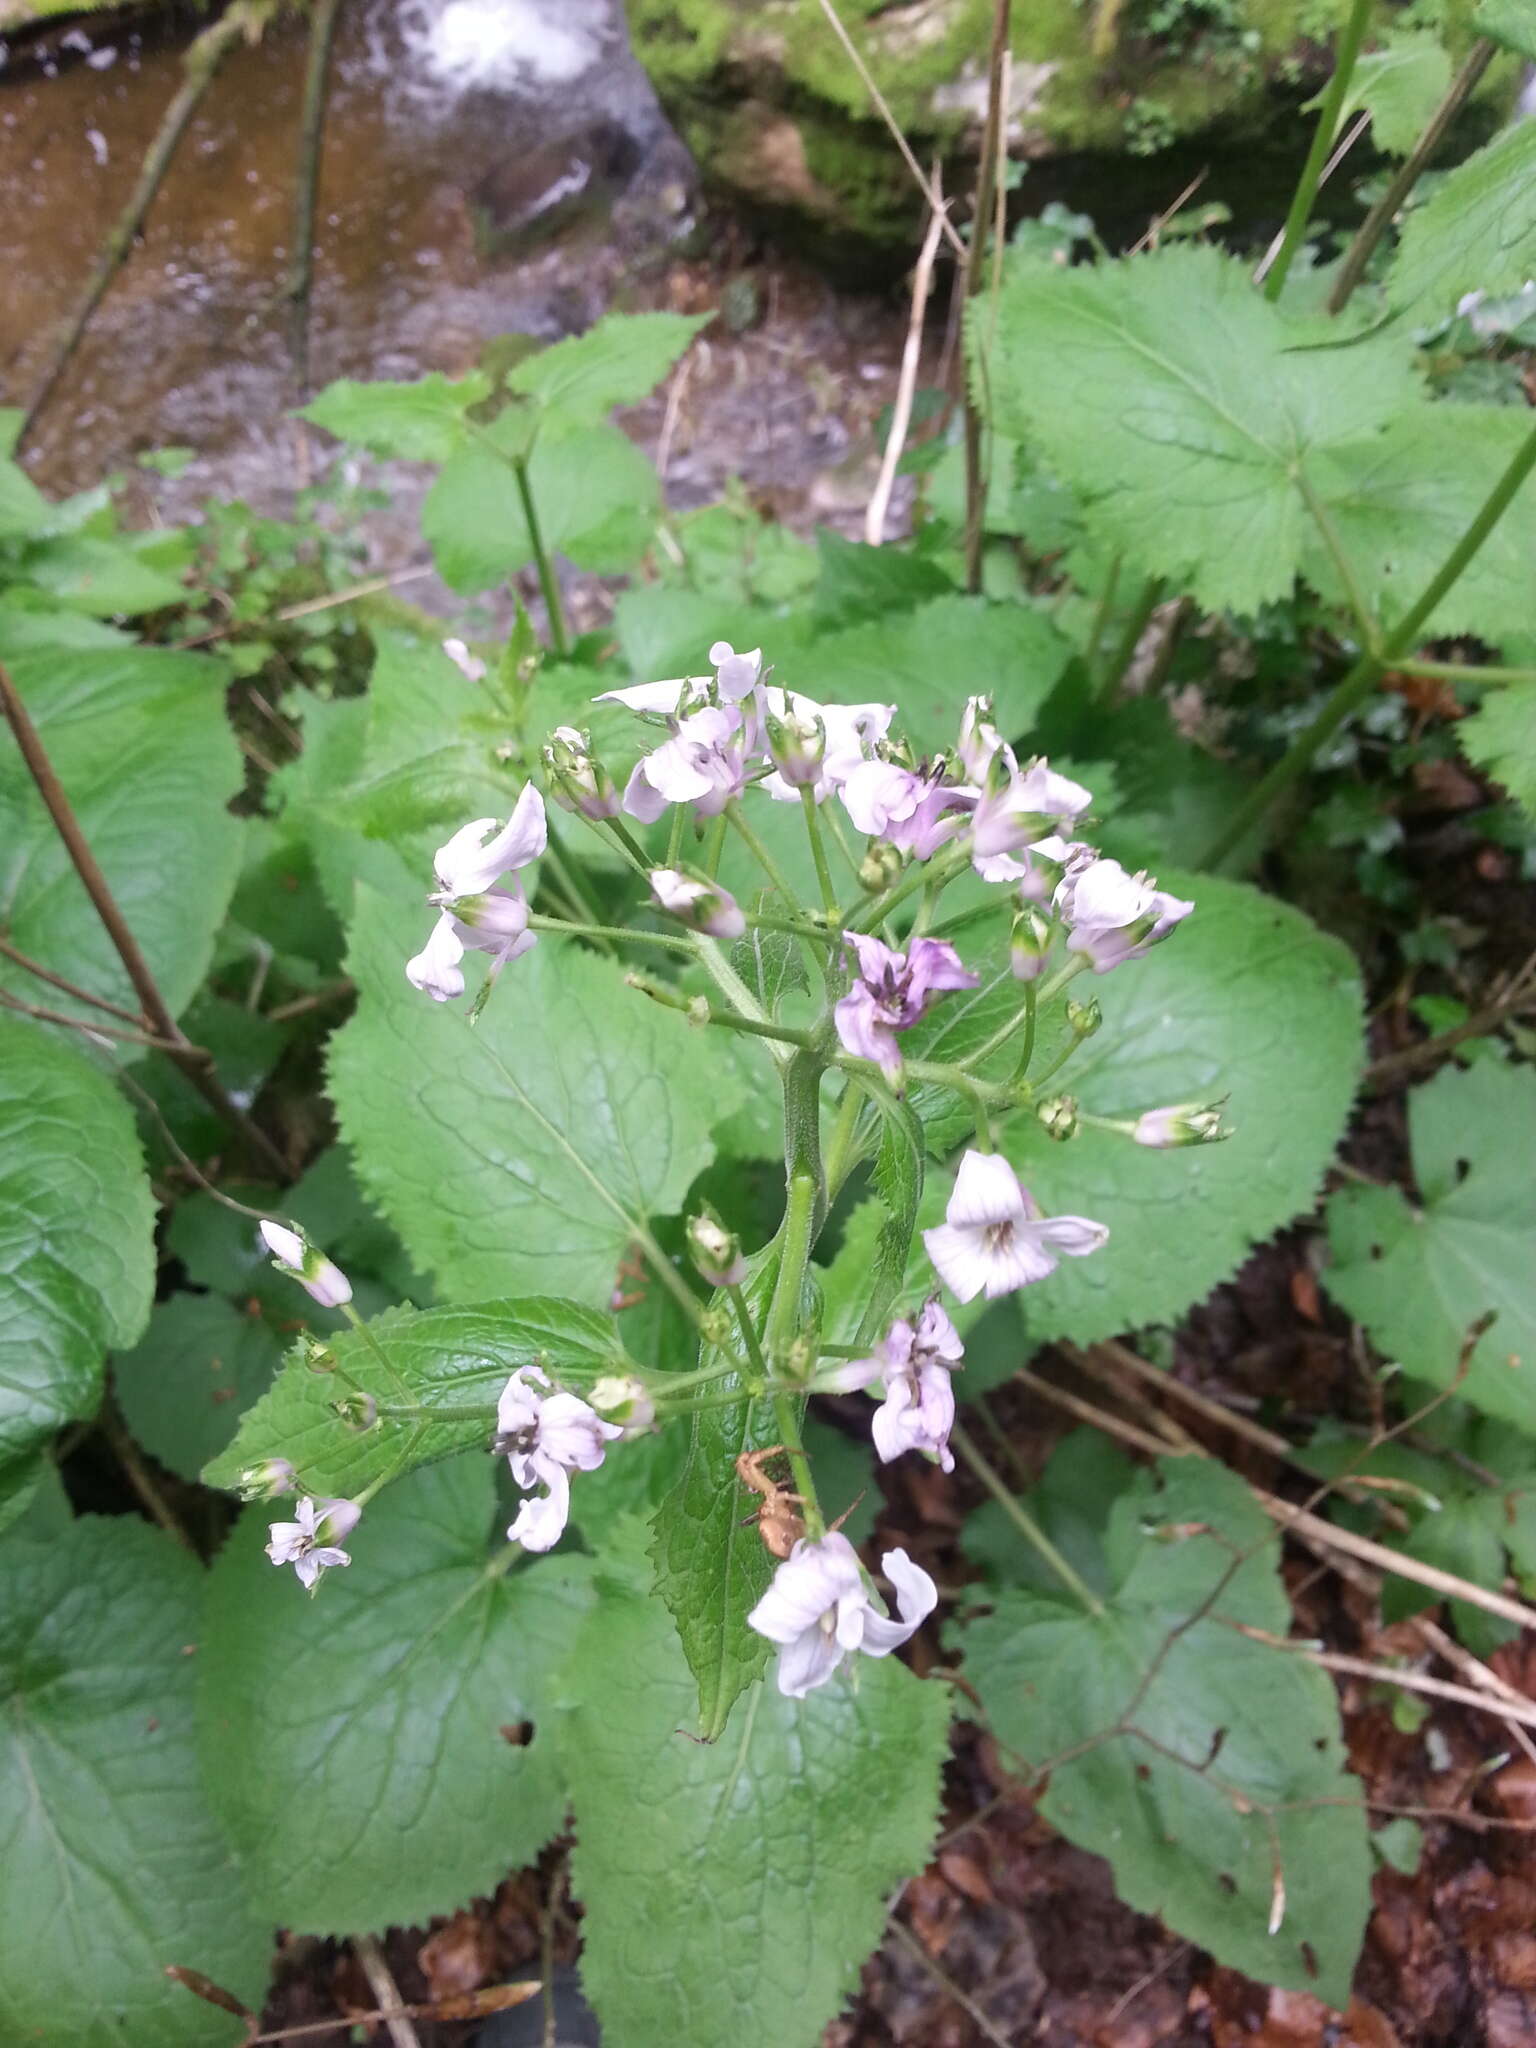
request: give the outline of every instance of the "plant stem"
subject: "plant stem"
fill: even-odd
[[[98,996],[37,962],[4,939],[0,937],[0,956],[8,959],[29,974],[81,1002],[118,1018],[141,1031],[145,1021],[142,1012],[135,1012]]]
[[[1097,679],[1096,695],[1099,703],[1105,706],[1113,703],[1153,614],[1163,597],[1166,582],[1160,577],[1150,577],[1145,582],[1119,639]]]
[[[1536,465],[1536,430],[1533,426],[1477,514],[1434,577],[1404,618],[1383,636],[1374,649],[1363,653],[1336,687],[1320,714],[1240,805],[1197,865],[1210,868],[1220,863],[1266,813],[1274,798],[1302,773],[1319,749],[1373,691],[1383,672],[1414,643],[1424,625],[1470,563]]]
[[[813,1239],[819,1190],[810,1174],[793,1174],[788,1185],[779,1270],[765,1321],[763,1352],[776,1369],[781,1368],[800,1319],[804,1281]],[[793,1395],[776,1391],[772,1397],[775,1416],[802,1502],[807,1532],[814,1540],[825,1533],[825,1522],[818,1503],[814,1479],[802,1442],[797,1400]]]
[[[829,923],[835,925],[840,913],[839,905],[830,873],[821,834],[818,808],[813,790],[808,786],[801,786],[801,800],[814,864],[825,910]]]
[[[1084,659],[1091,679],[1099,674],[1099,653],[1113,610],[1124,559],[1118,554],[1112,558],[1095,610],[1084,650]]]
[[[826,1167],[829,1200],[835,1200],[854,1163],[854,1151],[858,1118],[863,1098],[855,1077],[851,1073],[846,1079],[831,1140]]]
[[[1334,70],[1325,94],[1308,155],[1288,213],[1279,250],[1265,282],[1265,297],[1272,302],[1279,298],[1295,256],[1303,240],[1324,167],[1338,129],[1342,109],[1372,9],[1373,0],[1352,0],[1350,12],[1336,46]]]
[[[950,1431],[950,1443],[1015,1525],[1070,1592],[1095,1616],[1102,1616],[1105,1610],[1102,1602],[1006,1485],[963,1426],[957,1422]]]
[[[1393,665],[1400,673],[1454,682],[1463,681],[1480,685],[1536,686],[1536,670],[1496,666],[1438,662],[1416,659],[1397,659]]]
[[[1067,961],[1042,983],[1037,992],[1037,1000],[1040,1005],[1046,1005],[1069,983],[1088,968],[1090,964],[1087,954],[1078,954]]]
[[[1010,45],[1011,0],[995,0],[993,27],[988,69],[988,97],[974,205],[964,263],[966,301],[977,299],[985,280],[985,253],[997,166],[998,138],[1005,115],[1001,105],[1004,73]],[[966,590],[973,595],[980,592],[988,478],[983,446],[984,424],[971,380],[964,377],[965,543]],[[988,365],[978,360],[978,376],[985,382]]]
[[[1496,51],[1493,42],[1479,37],[1412,150],[1391,179],[1383,194],[1367,215],[1344,258],[1329,295],[1327,311],[1336,315],[1342,310],[1361,281],[1373,250],[1402,206],[1446,132],[1476,88]]]
[[[1013,1077],[1015,1084],[1020,1084],[1026,1079],[1033,1056],[1036,1036],[1037,1006],[1037,996],[1034,982],[1026,982],[1024,986],[1026,1013],[1023,1043]]]
[[[725,815],[758,862],[771,884],[791,907],[797,902],[795,892],[790,888],[772,856],[747,818],[738,799],[733,799],[726,807]]]
[[[212,1055],[188,1041],[171,1012],[117,904],[52,765],[42,741],[8,672],[0,665],[0,700],[27,768],[80,879],[138,997],[153,1035],[166,1043],[167,1054],[209,1104],[241,1136],[282,1184],[294,1178],[283,1154],[229,1096],[217,1074]]]
[[[292,245],[286,289],[290,305],[290,352],[296,388],[301,402],[309,397],[309,319],[313,277],[314,224],[328,71],[339,0],[314,0],[305,78]]]
[[[178,1049],[169,1041],[147,1035],[143,1032],[25,1002],[0,989],[0,1006],[38,1021],[65,1027],[89,1036],[94,1034],[148,1049],[172,1053]]]
[[[533,552],[539,581],[548,616],[552,651],[561,659],[569,655],[569,643],[559,584],[544,540],[530,483],[526,457],[510,456],[509,460],[514,474]]]
[[[1353,567],[1341,542],[1327,506],[1307,476],[1304,467],[1298,463],[1296,470],[1297,487],[1318,529],[1326,550],[1343,587],[1350,608],[1359,626],[1367,650],[1373,646],[1378,637],[1378,627],[1363,594]]]
[[[400,1404],[409,1406],[412,1394],[368,1323],[364,1320],[351,1301],[343,1304],[343,1314],[353,1330],[363,1341],[381,1365]]]
[[[691,938],[641,929],[572,921],[532,913],[527,921],[531,929],[573,936],[596,938],[653,945],[692,957],[696,952]]]

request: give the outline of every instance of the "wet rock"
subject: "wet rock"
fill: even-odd
[[[625,128],[609,120],[599,120],[569,136],[527,151],[510,148],[507,158],[476,181],[468,196],[478,249],[486,256],[497,256],[539,244],[581,219],[603,217],[640,166],[644,152],[641,143]]]

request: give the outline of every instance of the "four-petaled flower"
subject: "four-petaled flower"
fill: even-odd
[[[1117,860],[1096,856],[1086,847],[1069,863],[1055,894],[1055,907],[1070,928],[1066,949],[1086,955],[1094,972],[1102,975],[1125,961],[1142,956],[1194,910],[1194,904],[1162,890],[1144,872],[1131,876]]]
[[[1010,748],[1001,744],[989,762],[987,777],[972,818],[972,851],[978,865],[989,857],[1014,853],[1074,821],[1092,802],[1090,791],[1051,768],[1043,757],[1021,770]]]
[[[691,804],[699,817],[717,815],[746,786],[748,756],[754,742],[755,718],[745,718],[740,708],[706,705],[672,722],[672,735],[637,764],[625,789],[622,808],[641,823],[654,823],[673,804]]]
[[[296,1503],[294,1521],[269,1524],[270,1540],[265,1552],[275,1566],[291,1565],[305,1589],[313,1590],[325,1568],[350,1565],[349,1553],[340,1546],[359,1522],[362,1510],[357,1503],[344,1499],[317,1499],[305,1496]]]
[[[851,819],[858,831],[886,840],[923,862],[962,827],[965,812],[974,799],[974,792],[948,782],[946,764],[940,760],[914,770],[885,760],[869,760],[855,767],[844,779],[840,794]]]
[[[528,907],[520,880],[508,888],[501,886],[504,878],[541,857],[547,844],[547,820],[543,798],[531,783],[524,788],[505,826],[490,818],[471,821],[439,848],[433,861],[438,887],[427,899],[441,914],[422,951],[407,962],[405,971],[413,986],[442,1002],[462,995],[466,983],[460,964],[467,948],[492,954],[492,975],[537,944],[537,935],[528,929]]]
[[[866,1582],[852,1543],[838,1532],[816,1539],[802,1538],[776,1570],[772,1583],[748,1616],[748,1626],[780,1647],[776,1679],[781,1694],[798,1700],[828,1680],[851,1650],[882,1658],[907,1641],[937,1604],[937,1591],[931,1578],[900,1548],[883,1554],[881,1569],[896,1591],[900,1621],[891,1620],[876,1600]]]
[[[914,1323],[902,1317],[894,1321],[869,1358],[854,1361],[833,1371],[826,1384],[844,1391],[867,1387],[877,1378],[884,1382],[885,1398],[872,1419],[873,1443],[882,1462],[890,1462],[910,1449],[932,1455],[946,1473],[955,1467],[948,1443],[956,1412],[950,1373],[963,1357],[963,1345],[952,1321],[934,1296],[929,1298]]]
[[[1055,1269],[1059,1254],[1081,1257],[1100,1249],[1108,1239],[1108,1227],[1077,1215],[1046,1217],[1003,1157],[969,1150],[963,1157],[946,1211],[946,1223],[923,1232],[925,1246],[934,1267],[960,1301],[968,1302],[981,1292],[992,1299],[1047,1277]]]
[[[548,1551],[558,1542],[569,1518],[570,1472],[596,1470],[603,1462],[607,1443],[625,1434],[622,1426],[605,1422],[587,1402],[566,1392],[540,1394],[530,1382],[547,1389],[551,1382],[541,1368],[532,1364],[514,1371],[499,1396],[494,1450],[507,1455],[513,1479],[531,1497],[524,1501],[507,1533],[509,1539],[532,1551]]]
[[[850,932],[844,938],[858,959],[858,975],[848,993],[834,1006],[835,1025],[842,1044],[851,1054],[877,1062],[893,1085],[900,1084],[902,1058],[895,1034],[919,1021],[939,993],[976,987],[980,977],[964,968],[955,949],[948,942],[922,937],[912,940],[906,952],[895,951],[872,936]]]

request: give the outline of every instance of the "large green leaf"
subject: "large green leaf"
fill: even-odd
[[[589,423],[602,420],[613,407],[637,404],[659,384],[714,314],[691,316],[662,312],[606,315],[584,334],[560,340],[517,363],[508,374],[507,387],[570,419]]]
[[[1295,479],[1313,451],[1363,439],[1410,399],[1414,390],[1404,351],[1394,340],[1299,350],[1281,314],[1253,290],[1246,265],[1209,248],[1169,246],[1151,254],[1089,268],[1032,267],[1004,284],[989,377],[977,389],[1002,433],[1031,440],[1063,480],[1095,502],[1096,530],[1144,571],[1163,575],[1211,609],[1251,610],[1287,595],[1299,566],[1309,518]]]
[[[226,806],[242,785],[242,760],[223,713],[224,669],[206,658],[123,644],[111,649],[18,648],[10,657],[11,673],[114,896],[173,1012],[180,1013],[203,980],[239,868],[242,828]],[[131,985],[14,747],[0,749],[0,915],[12,944],[101,996],[136,1007]],[[15,987],[22,971],[0,961],[0,979]],[[54,1006],[77,1007],[69,997],[52,996]],[[0,659],[7,654],[7,637],[0,632]]]
[[[615,426],[601,424],[540,434],[528,463],[528,482],[543,542],[549,551],[565,555],[579,567],[613,574],[634,565],[650,540],[659,499],[656,475],[646,456]],[[534,560],[534,547],[512,465],[494,446],[494,430],[456,451],[444,465],[423,506],[422,526],[443,578],[455,589],[468,594],[492,588]]]
[[[269,1387],[281,1356],[282,1342],[263,1316],[243,1311],[219,1295],[180,1293],[155,1306],[144,1338],[130,1350],[116,1355],[113,1362],[114,1385],[122,1410],[137,1439],[166,1465],[186,1479],[197,1479],[203,1466],[233,1438],[244,1411]]]
[[[606,1304],[638,1217],[674,1212],[711,1155],[710,1125],[741,1101],[742,1075],[724,1063],[716,1065],[679,1017],[623,986],[621,970],[602,957],[547,939],[503,976],[477,1025],[469,1025],[466,1004],[436,1004],[407,984],[402,963],[426,937],[426,914],[360,890],[349,963],[360,992],[358,1012],[333,1041],[331,1088],[361,1183],[380,1205],[414,1258],[434,1273],[444,1291],[473,1297],[516,1291],[559,1293]]]
[[[582,1976],[608,2038],[638,2047],[665,2041],[677,2048],[799,2048],[814,2041],[856,1984],[858,1966],[882,1933],[890,1888],[922,1865],[932,1843],[949,1714],[944,1688],[921,1684],[895,1661],[861,1663],[857,1686],[841,1675],[802,1702],[787,1701],[766,1683],[740,1699],[719,1742],[702,1744],[686,1735],[693,1690],[677,1644],[656,1605],[640,1596],[644,1580],[629,1578],[601,1589],[572,1664],[568,1757],[578,1827],[571,1881],[585,1908]]]
[[[1478,0],[1472,19],[1475,31],[1531,62],[1536,62],[1536,0]]]
[[[250,1509],[213,1569],[210,1625],[199,1661],[198,1733],[215,1811],[241,1860],[253,1898],[277,1921],[305,1932],[364,1932],[449,1912],[534,1855],[561,1825],[565,1803],[554,1733],[554,1679],[586,1602],[585,1568],[577,1557],[531,1562],[501,1536],[489,1460],[464,1458],[409,1478],[367,1510],[348,1542],[352,1565],[326,1573],[314,1600],[263,1555],[266,1515]]]
[[[1033,1117],[1018,1116],[1003,1128],[1001,1147],[1048,1213],[1080,1213],[1110,1226],[1110,1242],[1091,1257],[1067,1260],[1023,1296],[1031,1336],[1089,1342],[1135,1325],[1174,1319],[1233,1271],[1248,1249],[1313,1204],[1355,1092],[1361,1057],[1360,989],[1351,956],[1295,909],[1242,884],[1206,876],[1163,875],[1164,886],[1196,903],[1195,911],[1164,944],[1092,984],[1105,1021],[1061,1073],[1059,1086],[1091,1114],[1122,1118],[1159,1105],[1226,1098],[1235,1136],[1218,1144],[1177,1151],[1147,1150],[1112,1132],[1084,1128],[1064,1144],[1051,1141]]]
[[[896,702],[898,723],[921,753],[954,748],[965,699],[970,695],[992,694],[999,730],[1015,736],[1027,730],[1065,667],[1072,649],[1043,612],[1027,606],[997,605],[956,594],[934,599],[884,622],[862,625],[817,641],[807,654],[785,658],[774,679],[813,698],[850,702]]]
[[[534,1298],[426,1310],[398,1310],[373,1319],[367,1335],[346,1331],[328,1342],[326,1368],[316,1371],[303,1344],[296,1348],[269,1393],[244,1414],[236,1440],[207,1467],[207,1483],[233,1489],[246,1468],[270,1457],[285,1457],[297,1468],[302,1486],[309,1492],[349,1497],[409,1462],[417,1465],[490,1443],[497,1397],[511,1373],[538,1364],[556,1382],[578,1385],[627,1365],[610,1315],[563,1300]],[[345,1425],[332,1406],[356,1388],[381,1404],[429,1410],[427,1418],[380,1415],[367,1430]],[[448,1411],[440,1421],[429,1419],[433,1409]]]
[[[1536,693],[1526,686],[1490,690],[1477,710],[1456,725],[1457,738],[1468,758],[1503,786],[1531,817],[1536,820]]]
[[[1401,410],[1384,432],[1314,458],[1311,467],[1318,489],[1327,502],[1332,529],[1368,607],[1386,625],[1407,611],[1431,581],[1476,515],[1530,429],[1523,409],[1440,402]],[[1423,638],[1473,632],[1493,643],[1528,628],[1536,566],[1536,486],[1528,481],[1430,619]],[[1343,583],[1319,533],[1313,531],[1305,544],[1304,568],[1310,582],[1339,603],[1347,601]]]
[[[336,381],[319,394],[299,415],[341,439],[357,443],[384,457],[443,463],[464,440],[466,411],[490,395],[490,378],[478,371],[453,381],[434,371],[409,383]]]
[[[41,1542],[16,1533],[6,1541],[0,1584],[0,1917],[7,1931],[0,1966],[0,2038],[14,2044],[68,2041],[72,2048],[208,2048],[236,2041],[238,2025],[165,1978],[167,1965],[191,1966],[259,2006],[272,1933],[248,1909],[239,1875],[205,1805],[193,1736],[193,1688],[203,1621],[203,1577],[195,1561],[144,1522],[91,1517]]]
[[[721,1736],[735,1700],[762,1675],[769,1653],[768,1641],[747,1628],[746,1616],[768,1585],[774,1565],[750,1516],[762,1502],[743,1487],[735,1467],[739,1455],[783,1443],[770,1401],[745,1397],[734,1405],[697,1410],[690,1420],[688,1450],[680,1476],[655,1511],[653,1551],[657,1590],[674,1620],[685,1658],[696,1683],[698,1731],[706,1742]],[[778,1271],[777,1252],[772,1248],[756,1260],[743,1292],[755,1316],[762,1317]],[[738,1389],[738,1379],[729,1376],[711,1385],[711,1394],[722,1395]],[[717,1362],[718,1352],[702,1350],[701,1364]]]
[[[1522,120],[1446,175],[1429,200],[1406,219],[1397,258],[1386,283],[1392,304],[1414,311],[1422,320],[1437,320],[1450,314],[1463,294],[1476,288],[1494,294],[1519,287],[1536,267],[1536,126]]]
[[[1475,1323],[1490,1311],[1496,1319],[1477,1344],[1458,1391],[1470,1404],[1536,1434],[1536,1193],[1529,1166],[1536,1149],[1536,1077],[1529,1069],[1482,1061],[1464,1071],[1448,1067],[1410,1097],[1409,1115],[1415,1181],[1422,1205],[1415,1209],[1397,1188],[1350,1186],[1335,1193],[1327,1209],[1332,1262],[1323,1277],[1329,1293],[1347,1313],[1364,1323],[1378,1349],[1414,1377],[1444,1388],[1453,1385],[1464,1345]]]
[[[153,1202],[131,1116],[109,1081],[85,1059],[43,1028],[0,1015],[0,1466],[31,1451],[65,1421],[93,1413],[99,1396],[105,1349],[132,1344],[144,1329],[154,1287]]]
[[[1409,153],[1451,83],[1451,60],[1438,35],[1427,30],[1411,30],[1386,36],[1382,46],[1361,56],[1354,69],[1345,101],[1336,118],[1340,131],[1352,121],[1355,113],[1365,108],[1371,114],[1371,140],[1380,151],[1399,156]],[[1321,97],[1307,104],[1309,110],[1321,104]]]
[[[1102,1543],[1109,1590],[1096,1614],[1062,1588],[1003,1591],[962,1637],[966,1671],[993,1733],[1034,1774],[1048,1775],[1040,1811],[1071,1840],[1110,1859],[1120,1897],[1246,1974],[1344,2004],[1370,1905],[1371,1862],[1360,1790],[1345,1771],[1337,1704],[1329,1678],[1299,1657],[1244,1638],[1232,1622],[1284,1635],[1292,1617],[1277,1567],[1273,1529],[1239,1480],[1213,1461],[1167,1461],[1136,1476],[1116,1501]]]

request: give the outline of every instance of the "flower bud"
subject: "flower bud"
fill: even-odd
[[[1156,1149],[1168,1149],[1220,1141],[1232,1135],[1231,1129],[1222,1122],[1221,1103],[1212,1105],[1185,1104],[1158,1108],[1145,1112],[1137,1120],[1132,1134],[1136,1143]]]
[[[1043,972],[1052,937],[1051,923],[1032,907],[1026,907],[1014,919],[1010,944],[1010,959],[1013,976],[1021,981],[1033,981]]]
[[[1079,1125],[1077,1100],[1069,1096],[1061,1096],[1042,1102],[1036,1112],[1038,1119],[1048,1136],[1055,1141],[1064,1142],[1076,1135]]]
[[[345,1306],[352,1299],[352,1288],[345,1275],[302,1234],[265,1218],[260,1225],[260,1234],[276,1269],[295,1278],[319,1305],[330,1308]]]
[[[243,1470],[238,1477],[235,1490],[241,1499],[247,1501],[269,1500],[297,1490],[297,1475],[294,1465],[285,1458],[269,1458]]]
[[[969,697],[961,722],[957,751],[967,777],[973,782],[981,783],[987,776],[990,765],[1001,749],[1001,738],[995,723],[993,698],[989,694]]]
[[[826,740],[825,727],[821,717],[808,718],[789,713],[780,719],[770,710],[764,719],[769,751],[775,767],[786,782],[794,787],[809,786],[816,782],[825,753]]]
[[[804,1384],[808,1381],[817,1361],[816,1345],[808,1335],[800,1333],[793,1338],[783,1357],[783,1370],[786,1377],[800,1384]]]
[[[1090,998],[1082,1002],[1070,999],[1065,1003],[1065,1013],[1068,1026],[1078,1039],[1084,1039],[1096,1033],[1102,1024],[1102,1011],[1097,999]]]
[[[686,1232],[689,1253],[696,1270],[707,1283],[716,1287],[740,1286],[746,1278],[747,1264],[741,1252],[739,1239],[723,1225],[714,1211],[706,1206],[689,1219]]]
[[[300,1340],[304,1361],[312,1372],[323,1375],[334,1373],[338,1366],[333,1350],[329,1346],[309,1333]]]
[[[681,870],[664,868],[651,871],[649,879],[653,897],[659,908],[691,928],[718,939],[733,940],[742,936],[746,929],[745,917],[732,894],[717,883],[688,875]]]
[[[722,1307],[705,1311],[700,1318],[699,1327],[701,1342],[707,1345],[719,1347],[729,1344],[737,1334],[735,1322],[728,1309]]]
[[[612,778],[591,752],[589,733],[564,725],[555,729],[541,752],[553,799],[570,811],[594,821],[615,817],[620,809],[621,793]]]
[[[902,870],[902,857],[900,851],[887,840],[875,840],[868,848],[859,867],[858,876],[861,888],[872,894],[883,892],[895,882]]]
[[[528,907],[520,889],[516,893],[498,890],[450,898],[445,892],[428,897],[429,902],[448,911],[462,924],[491,939],[508,940],[521,938],[528,928]]]
[[[655,1407],[644,1381],[635,1375],[607,1375],[594,1382],[587,1394],[588,1404],[600,1414],[623,1427],[627,1435],[638,1435],[650,1429],[655,1422]]]
[[[332,1411],[346,1427],[360,1433],[372,1428],[378,1417],[378,1404],[373,1396],[362,1390],[357,1390],[330,1403]]]
[[[699,993],[688,1000],[684,1014],[689,1025],[698,1028],[707,1027],[711,1021],[712,1012],[708,997]]]

